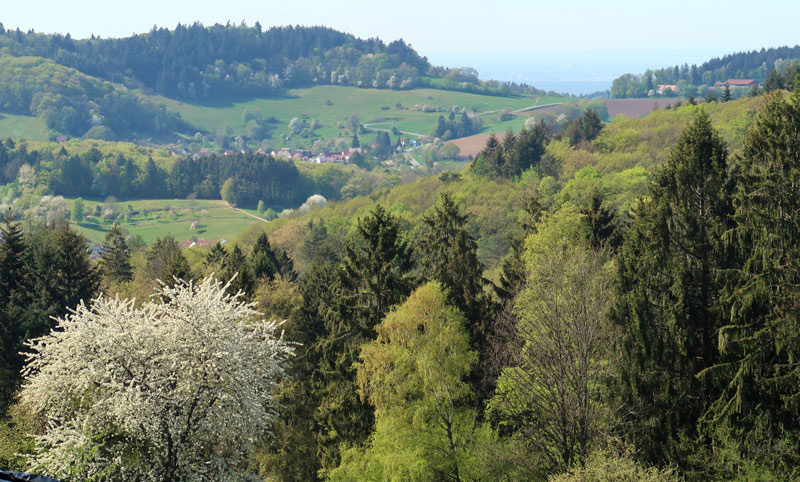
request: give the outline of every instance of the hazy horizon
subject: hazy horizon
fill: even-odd
[[[70,34],[76,38],[86,38],[93,34],[103,37],[121,37],[149,31],[153,26],[173,28],[179,23],[188,24],[198,21],[206,25],[246,22],[249,26],[259,22],[263,28],[282,25],[323,25],[364,38],[378,37],[387,42],[402,38],[434,64],[449,67],[469,66],[475,68],[483,79],[522,82],[548,89],[544,84],[609,85],[619,75],[680,64],[699,64],[711,58],[739,52],[800,43],[794,20],[800,13],[800,3],[783,0],[750,3],[675,1],[658,13],[653,13],[651,8],[631,0],[611,0],[601,3],[590,0],[574,0],[556,3],[528,2],[521,0],[498,0],[490,7],[477,0],[430,2],[411,0],[387,7],[365,0],[315,1],[300,3],[241,0],[203,4],[181,0],[166,2],[144,0],[134,3],[110,3],[104,0],[65,2],[35,1],[5,5],[0,20],[8,28],[33,29],[38,32]]]

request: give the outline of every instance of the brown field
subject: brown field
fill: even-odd
[[[609,116],[612,117],[619,115],[624,115],[631,118],[643,117],[657,109],[663,109],[668,105],[674,105],[675,103],[685,101],[681,98],[632,98],[628,99],[608,99],[605,101]],[[474,158],[484,146],[487,140],[491,134],[487,133],[457,139],[449,142],[457,146],[460,150],[461,156],[471,156]],[[555,112],[558,106],[550,106],[541,108],[529,110],[528,113],[537,112]],[[501,138],[503,134],[494,134]]]
[[[468,156],[475,157],[485,145],[487,140],[493,134],[479,134],[471,136],[460,138],[449,142],[457,146],[460,150],[460,156]]]

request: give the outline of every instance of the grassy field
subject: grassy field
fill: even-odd
[[[170,233],[179,243],[193,238],[210,240],[233,239],[242,231],[259,221],[231,208],[224,201],[172,199],[124,201],[108,204],[100,200],[88,200],[84,200],[85,212],[90,215],[79,225],[73,222],[72,226],[87,237],[94,244],[102,244],[106,232],[113,226],[114,220],[118,219],[120,226],[134,236],[139,235],[149,245],[158,238]],[[117,214],[111,218],[105,219],[101,216],[92,215],[96,205],[100,205],[101,213],[109,206]],[[126,219],[124,214],[129,204],[134,213]],[[67,199],[68,208],[71,209],[75,199]],[[197,229],[192,229],[193,219],[198,219]]]
[[[46,141],[49,137],[48,133],[49,131],[43,120],[33,116],[16,115],[4,113],[0,113],[0,138],[4,139],[8,138],[21,139],[26,139],[36,141]]]
[[[449,110],[453,105],[475,110],[484,117],[484,125],[489,128],[496,111],[506,108],[517,109],[537,105],[563,101],[567,98],[542,96],[499,97],[430,89],[397,91],[335,86],[317,86],[312,88],[289,90],[289,97],[279,98],[256,99],[239,102],[188,103],[164,98],[159,99],[171,110],[179,112],[184,120],[201,130],[221,132],[228,125],[235,135],[246,135],[245,111],[260,111],[264,117],[274,116],[278,121],[274,126],[273,138],[277,140],[287,134],[289,121],[294,117],[317,121],[321,127],[315,132],[318,138],[335,138],[345,134],[345,120],[352,115],[357,116],[361,123],[381,123],[374,127],[389,128],[394,125],[401,130],[426,134],[431,133],[441,112],[423,112],[421,107]],[[524,121],[524,116],[516,116],[517,123]]]

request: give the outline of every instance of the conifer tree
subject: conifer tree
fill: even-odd
[[[753,440],[749,433],[758,427],[764,441],[773,443],[782,438],[797,440],[800,429],[800,365],[796,362],[800,356],[800,312],[797,301],[800,296],[800,145],[797,128],[800,123],[800,90],[795,90],[788,99],[780,91],[770,94],[766,105],[745,140],[743,155],[734,172],[737,181],[734,200],[736,228],[728,239],[742,260],[732,277],[728,293],[730,321],[720,329],[719,341],[724,360],[703,375],[719,382],[724,389],[705,418],[709,431],[720,425],[733,426],[736,441]],[[775,465],[786,464],[791,467],[798,464],[797,445],[794,441],[794,454],[787,458],[779,457],[763,445],[757,449]]]
[[[47,316],[60,316],[66,313],[68,308],[75,308],[82,302],[89,303],[97,294],[101,278],[101,273],[89,258],[88,243],[85,237],[70,228],[68,223],[45,228],[33,236],[31,243],[33,256],[32,260],[36,274],[41,300],[47,307]],[[49,321],[40,325],[38,332],[31,332],[38,336],[43,335],[53,324]]]
[[[650,195],[637,206],[618,258],[617,300],[611,317],[623,331],[622,346],[623,355],[618,392],[626,412],[631,414],[629,435],[647,460],[685,464],[692,447],[680,445],[684,439],[694,440],[697,422],[712,400],[714,388],[696,378],[700,372],[718,362],[717,331],[722,324],[724,315],[720,300],[721,287],[716,278],[731,262],[719,240],[731,225],[730,181],[727,172],[727,148],[717,132],[711,127],[709,117],[701,111],[682,134],[668,160],[651,184]]]
[[[29,337],[26,333],[30,312],[27,308],[31,306],[34,287],[33,273],[30,268],[29,251],[20,227],[11,213],[3,213],[0,228],[0,301],[0,353],[0,417],[4,414],[14,392],[21,381],[20,370],[25,359],[18,353],[24,350],[22,342]]]
[[[121,228],[115,223],[111,230],[106,234],[100,264],[102,270],[106,277],[114,281],[119,282],[130,281],[132,278],[132,268],[130,262],[130,250],[125,239],[125,236]]]
[[[320,427],[320,457],[323,473],[339,465],[340,449],[360,445],[372,433],[373,409],[359,397],[355,379],[354,363],[358,360],[360,345],[375,338],[375,327],[393,306],[403,301],[410,293],[413,283],[410,273],[413,266],[411,250],[401,234],[398,220],[385,210],[381,205],[377,205],[368,216],[358,221],[356,236],[344,246],[345,253],[334,284],[325,288],[335,295],[326,298],[329,302],[323,313],[327,337],[319,342],[320,366],[317,373],[322,375],[316,397],[320,403],[314,418]]]
[[[420,242],[422,254],[422,263],[424,275],[428,280],[440,282],[448,294],[448,302],[459,309],[469,323],[468,329],[473,346],[480,348],[486,340],[487,325],[492,316],[493,308],[491,300],[483,290],[489,283],[483,276],[483,267],[477,256],[477,244],[467,229],[467,215],[460,211],[451,193],[443,193],[438,204],[430,215],[422,218],[427,230]]]
[[[727,102],[731,100],[732,100],[732,94],[730,86],[726,83],[722,89],[721,96],[720,98],[721,102]]]

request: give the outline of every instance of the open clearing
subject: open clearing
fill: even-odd
[[[160,237],[170,234],[179,242],[193,238],[210,240],[233,239],[241,232],[253,224],[260,222],[244,213],[234,210],[221,200],[203,200],[169,199],[120,201],[113,203],[106,203],[101,200],[88,200],[84,201],[84,210],[89,215],[80,225],[72,222],[71,226],[88,238],[91,243],[97,245],[102,244],[106,233],[110,230],[116,220],[120,226],[133,236],[140,235],[147,244],[151,244]],[[91,215],[99,204],[101,213],[108,209],[112,209],[116,215],[105,218]],[[134,213],[125,220],[125,214],[129,204]],[[75,199],[67,199],[68,208],[71,209]],[[195,218],[198,222],[196,229],[191,229]]]
[[[228,125],[234,135],[248,135],[244,111],[260,111],[265,118],[272,116],[278,121],[273,124],[273,139],[280,144],[287,134],[289,121],[296,116],[309,122],[315,119],[320,126],[315,133],[317,138],[334,138],[350,135],[346,129],[346,119],[352,115],[357,117],[361,123],[380,123],[376,127],[388,129],[394,126],[403,131],[429,134],[435,127],[439,116],[456,106],[474,110],[482,117],[487,128],[496,123],[497,112],[506,108],[516,110],[539,104],[546,104],[569,100],[563,97],[535,96],[501,97],[431,89],[419,89],[403,91],[370,89],[338,86],[316,86],[311,88],[290,90],[287,97],[227,102],[190,103],[163,98],[159,98],[169,109],[180,113],[183,119],[199,130],[211,132],[224,132]],[[303,143],[308,144],[311,138],[302,138]],[[422,111],[427,106],[428,112]]]
[[[33,141],[44,141],[48,140],[48,129],[43,120],[33,116],[21,115],[16,115],[4,113],[0,113],[0,138],[4,139],[8,138],[21,139],[25,139]]]

